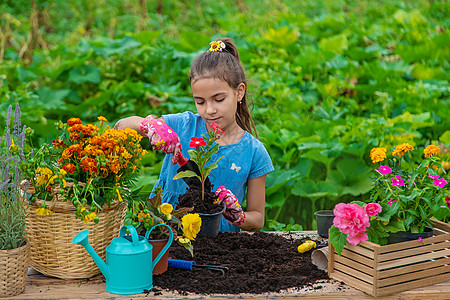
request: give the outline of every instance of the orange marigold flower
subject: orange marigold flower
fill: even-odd
[[[100,121],[107,122],[107,119],[105,118],[106,117],[100,116],[96,118]]]
[[[83,171],[86,172],[90,171],[91,172],[97,172],[97,164],[95,159],[91,158],[85,158],[80,162],[80,166],[84,167],[83,168]]]
[[[57,139],[53,139],[52,144],[53,144],[53,148],[63,148],[67,147],[67,145],[64,141],[59,138],[56,140]]]
[[[386,155],[387,149],[383,147],[379,147],[377,148],[373,148],[370,152],[370,157],[373,163],[380,162],[386,159]]]
[[[76,170],[76,166],[74,164],[70,163],[66,163],[62,168],[64,170],[69,173],[74,173]]]
[[[77,124],[82,124],[81,120],[78,118],[70,118],[67,122],[67,124],[71,127]]]
[[[434,145],[428,145],[423,151],[423,153],[425,157],[436,156],[439,154],[440,150],[440,148]]]
[[[403,156],[406,152],[414,150],[413,146],[412,146],[408,143],[404,143],[399,145],[397,145],[392,154],[394,156]]]

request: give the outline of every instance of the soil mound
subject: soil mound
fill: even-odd
[[[174,243],[170,250],[170,258],[189,260],[195,260],[198,265],[216,265],[229,264],[229,270],[223,275],[218,271],[201,268],[196,268],[192,270],[176,269],[171,267],[164,273],[153,277],[154,286],[164,289],[176,290],[181,294],[191,293],[204,294],[237,294],[242,293],[259,294],[267,292],[278,292],[284,289],[296,287],[300,288],[311,285],[318,280],[328,279],[327,274],[311,263],[310,252],[301,254],[296,249],[305,239],[290,238],[264,232],[257,232],[252,234],[244,233],[220,233],[216,238],[204,237],[197,238],[193,243],[194,249],[194,258],[192,258],[187,250]]]

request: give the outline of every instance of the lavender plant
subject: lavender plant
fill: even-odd
[[[26,186],[21,185],[24,179],[24,168],[26,168],[26,155],[24,152],[24,146],[26,130],[26,126],[21,126],[21,117],[19,104],[17,104],[14,111],[14,123],[11,129],[11,122],[12,106],[9,107],[6,119],[5,136],[2,141],[0,137],[0,250],[14,249],[22,246],[26,240],[26,215],[27,207],[23,197]]]

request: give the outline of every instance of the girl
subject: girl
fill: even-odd
[[[261,230],[264,224],[265,196],[265,188],[266,174],[274,170],[269,154],[257,137],[256,129],[249,111],[246,94],[247,90],[247,80],[239,58],[237,47],[232,39],[226,38],[211,42],[209,51],[201,54],[193,61],[189,75],[192,93],[198,113],[187,112],[162,116],[159,120],[149,116],[145,118],[134,116],[119,120],[115,125],[116,129],[132,128],[149,137],[151,144],[171,155],[165,157],[159,179],[155,186],[163,186],[163,202],[168,202],[175,206],[180,195],[186,192],[187,184],[181,180],[173,180],[179,167],[177,164],[180,151],[186,158],[191,137],[199,137],[213,129],[209,125],[216,122],[225,133],[216,141],[220,148],[211,161],[223,156],[218,163],[218,168],[212,170],[209,179],[215,188],[219,187],[216,193],[227,205],[219,230],[223,232],[235,232],[241,229],[251,231]],[[247,211],[243,211],[240,204],[244,198],[247,189]],[[165,129],[173,129],[174,133],[169,136],[161,132]],[[161,140],[165,142],[161,147]]]

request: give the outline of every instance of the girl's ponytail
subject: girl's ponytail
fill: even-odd
[[[237,89],[240,83],[244,83],[246,88],[242,100],[238,104],[236,112],[236,120],[238,125],[243,129],[247,131],[256,137],[258,137],[255,125],[252,119],[248,103],[247,84],[247,79],[239,58],[239,53],[235,42],[230,38],[224,38],[214,42],[223,42],[224,47],[217,51],[208,51],[203,53],[196,57],[192,64],[189,74],[189,78],[191,83],[201,78],[217,78],[226,81],[232,88]],[[252,107],[254,103],[250,100]]]

